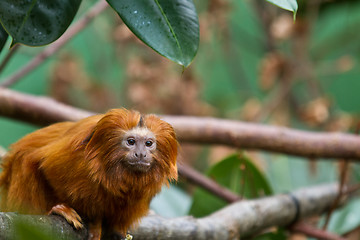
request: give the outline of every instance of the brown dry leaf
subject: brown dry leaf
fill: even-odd
[[[279,106],[271,115],[270,122],[268,123],[272,125],[283,126],[289,126],[290,124],[291,114],[289,110],[289,108],[290,108],[288,103],[285,102]]]
[[[56,63],[52,72],[50,87],[52,97],[61,102],[69,104],[72,102],[69,95],[69,89],[71,85],[75,84],[75,82],[83,82],[82,78],[84,77],[80,69],[80,65],[77,60],[73,55],[65,54],[60,57],[60,60]]]
[[[285,40],[289,39],[292,35],[294,30],[294,22],[292,16],[289,14],[283,14],[281,15],[273,21],[270,27],[270,32],[273,37],[278,40]]]
[[[282,74],[284,70],[285,63],[285,59],[284,58],[281,54],[274,52],[267,54],[262,60],[260,64],[260,73],[259,75],[260,85],[263,90],[267,90],[271,89]]]
[[[143,112],[160,112],[168,114],[189,115],[200,115],[211,114],[212,109],[205,102],[201,101],[200,94],[201,89],[199,83],[193,75],[191,68],[186,69],[184,73],[181,73],[180,68],[174,68],[176,65],[160,57],[153,56],[151,61],[146,61],[141,58],[132,58],[128,64],[127,69],[127,74],[128,78],[127,83],[129,91],[127,95],[130,105]]]
[[[114,105],[115,100],[109,90],[105,86],[97,84],[86,72],[81,61],[75,57],[69,54],[62,55],[56,64],[52,72],[50,86],[50,90],[52,97],[61,102],[72,105],[95,111],[102,111],[107,110],[109,106]]]
[[[244,104],[241,113],[241,119],[245,120],[246,121],[252,121],[257,118],[258,115],[259,117],[260,112],[262,109],[262,104],[259,99],[253,98],[249,98]]]
[[[331,120],[326,126],[325,128],[327,131],[342,132],[346,132],[350,130],[355,124],[355,120],[354,117],[349,114],[345,113],[341,113],[339,114],[338,114],[334,117]]]
[[[312,126],[317,126],[326,122],[329,118],[329,112],[330,102],[327,98],[323,97],[319,97],[319,98],[313,100],[306,104],[300,111],[300,115],[301,119],[309,125]]]
[[[209,42],[211,39],[211,33],[212,25],[209,20],[207,14],[202,14],[200,15],[199,16],[199,27],[200,37],[202,42]]]
[[[210,0],[208,6],[208,12],[207,10],[208,16],[208,21],[212,23],[212,26],[216,25],[217,26],[218,26],[221,32],[228,32],[228,20],[229,12],[231,9],[230,2],[227,0]]]
[[[341,73],[349,71],[353,69],[355,65],[355,61],[352,56],[348,55],[344,55],[346,56],[343,56],[336,61],[336,69]]]

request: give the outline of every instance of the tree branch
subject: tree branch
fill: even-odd
[[[70,239],[79,240],[86,239],[87,233],[87,229],[84,229],[76,231],[74,229],[63,217],[52,215],[53,216],[27,215],[22,215],[9,212],[4,213],[0,213],[0,239],[19,239],[17,237],[19,225],[22,226],[31,227],[31,229],[41,229],[41,231],[48,236],[52,237],[48,239],[68,240]]]
[[[236,202],[206,217],[197,219],[189,216],[171,219],[164,218],[157,215],[150,215],[142,219],[140,226],[131,232],[135,239],[170,239],[174,240],[191,239],[205,240],[218,239],[237,239],[241,237],[249,236],[262,230],[274,226],[286,226],[290,224],[295,220],[321,214],[332,205],[338,194],[338,184],[331,184],[301,189],[296,191],[291,194],[283,194],[255,200]],[[86,236],[86,232],[75,232],[70,226],[64,226],[64,223],[58,227],[51,227],[57,221],[64,221],[52,216],[37,216],[17,215],[31,222],[39,223],[45,226],[50,226],[52,232],[64,240],[64,234],[70,237],[72,233],[76,239],[84,239]],[[5,226],[7,231],[0,231],[0,239],[4,239],[11,231],[16,214],[12,213],[0,213],[0,226]]]
[[[319,229],[317,229],[305,223],[299,223],[290,227],[290,229],[291,231],[300,233],[305,234],[308,236],[319,239],[336,240],[344,240],[346,239],[342,237],[332,233]]]
[[[258,124],[212,118],[177,116],[162,116],[162,118],[172,124],[176,131],[179,140],[183,142],[210,144],[220,144],[243,149],[256,149],[295,155],[311,158],[336,158],[360,160],[360,137],[355,135],[342,133],[318,133],[291,129],[283,127],[269,126]],[[39,125],[47,125],[58,121],[75,120],[94,114],[90,112],[85,111],[59,103],[47,97],[37,97],[13,91],[8,89],[0,88],[0,115],[7,117],[32,123]]]
[[[222,186],[213,180],[196,171],[196,170],[186,165],[184,165],[178,164],[178,171],[180,176],[193,183],[196,185],[201,187],[205,189],[211,193],[223,199],[229,203],[232,203],[241,200],[241,197]]]

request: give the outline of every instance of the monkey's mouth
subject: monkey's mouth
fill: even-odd
[[[136,170],[141,172],[145,172],[149,170],[151,166],[151,163],[147,161],[139,160],[137,161],[127,161],[128,166],[132,169],[136,171]]]

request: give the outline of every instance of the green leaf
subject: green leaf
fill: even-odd
[[[66,30],[72,21],[79,7],[81,0],[0,0],[0,21],[9,34],[13,39],[12,45],[19,43],[31,46],[39,46],[48,44],[59,38]]]
[[[8,36],[7,32],[5,30],[0,23],[0,52],[1,52],[7,40]]]
[[[14,225],[14,230],[16,237],[17,238],[12,238],[10,239],[25,240],[47,240],[49,239],[58,240],[61,239],[57,237],[52,234],[51,235],[51,230],[50,226],[49,228],[40,227],[33,223],[28,221],[22,220],[18,218],[15,218]]]
[[[187,214],[189,210],[191,204],[191,200],[190,196],[186,194],[183,190],[173,185],[170,185],[170,188],[166,186],[163,187],[160,193],[155,196],[152,200],[150,206],[151,209],[161,216],[171,218],[183,216]]]
[[[282,228],[277,228],[274,232],[270,232],[263,234],[262,234],[258,236],[252,237],[253,240],[283,240],[288,239],[288,237],[284,229]]]
[[[250,198],[261,197],[265,195],[271,195],[273,191],[264,175],[251,160],[241,153],[241,155],[235,154],[237,155],[232,155],[215,165],[208,171],[207,175],[221,185],[246,198]],[[200,188],[195,191],[192,205],[190,210],[190,214],[196,217],[202,217],[210,214],[215,211],[220,209],[227,205],[227,202]]]
[[[295,19],[296,13],[298,9],[298,5],[296,0],[265,0],[277,6],[286,10],[291,11],[294,13],[294,21]]]
[[[342,235],[359,227],[360,225],[360,199],[351,199],[350,202],[340,209],[336,210],[332,215],[328,226],[328,230],[336,233]],[[318,225],[323,226],[324,223],[323,218]]]
[[[195,7],[192,0],[156,0],[152,1],[144,0],[106,0],[119,15],[123,21],[137,37],[160,54],[186,67],[191,63],[197,52],[199,43],[199,23]]]

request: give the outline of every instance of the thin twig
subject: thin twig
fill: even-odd
[[[325,230],[326,230],[329,222],[333,213],[341,202],[342,199],[344,195],[344,191],[346,188],[346,177],[348,172],[349,166],[349,161],[343,160],[340,162],[341,166],[340,179],[339,192],[337,197],[332,205],[326,215],[325,222],[322,229]]]
[[[72,39],[72,37],[78,33],[83,29],[98,15],[105,10],[108,6],[107,2],[103,0],[99,0],[87,13],[66,31],[58,40],[54,42],[37,55],[26,65],[18,71],[13,75],[9,77],[0,83],[0,87],[8,87],[14,84],[26,75],[37,67],[49,57],[51,56]]]
[[[266,121],[268,117],[272,114],[285,102],[286,98],[290,95],[293,84],[290,79],[288,80],[283,82],[276,88],[274,90],[268,99],[266,99],[265,103],[258,115],[254,117],[253,121],[258,122],[262,122]]]
[[[338,206],[341,201],[344,194],[345,189],[346,191],[346,186],[345,188],[347,178],[349,171],[349,165],[350,165],[349,161],[345,160],[343,160],[339,163],[341,164],[340,180],[339,192],[337,197],[334,202],[334,203],[330,209],[326,216],[325,222],[323,226],[323,230],[327,229],[328,224],[332,215],[332,214]],[[359,135],[360,129],[360,125],[358,124],[356,129],[355,131],[357,135]]]
[[[178,167],[179,175],[189,181],[205,189],[211,193],[221,198],[229,203],[231,203],[236,201],[241,200],[241,197],[222,186],[190,167],[185,165],[178,165]]]
[[[10,60],[17,51],[19,49],[20,45],[16,44],[18,45],[13,46],[6,56],[3,60],[0,65],[0,75],[2,72],[5,68],[9,62]]]
[[[320,229],[315,228],[312,226],[308,224],[301,222],[296,224],[295,224],[292,226],[290,228],[291,231],[301,233],[306,235],[306,236],[318,239],[329,240],[344,240],[346,239],[333,233],[328,232]]]
[[[356,193],[360,191],[360,183],[356,184],[354,184],[346,187],[343,191],[343,194],[348,195],[356,194]]]

